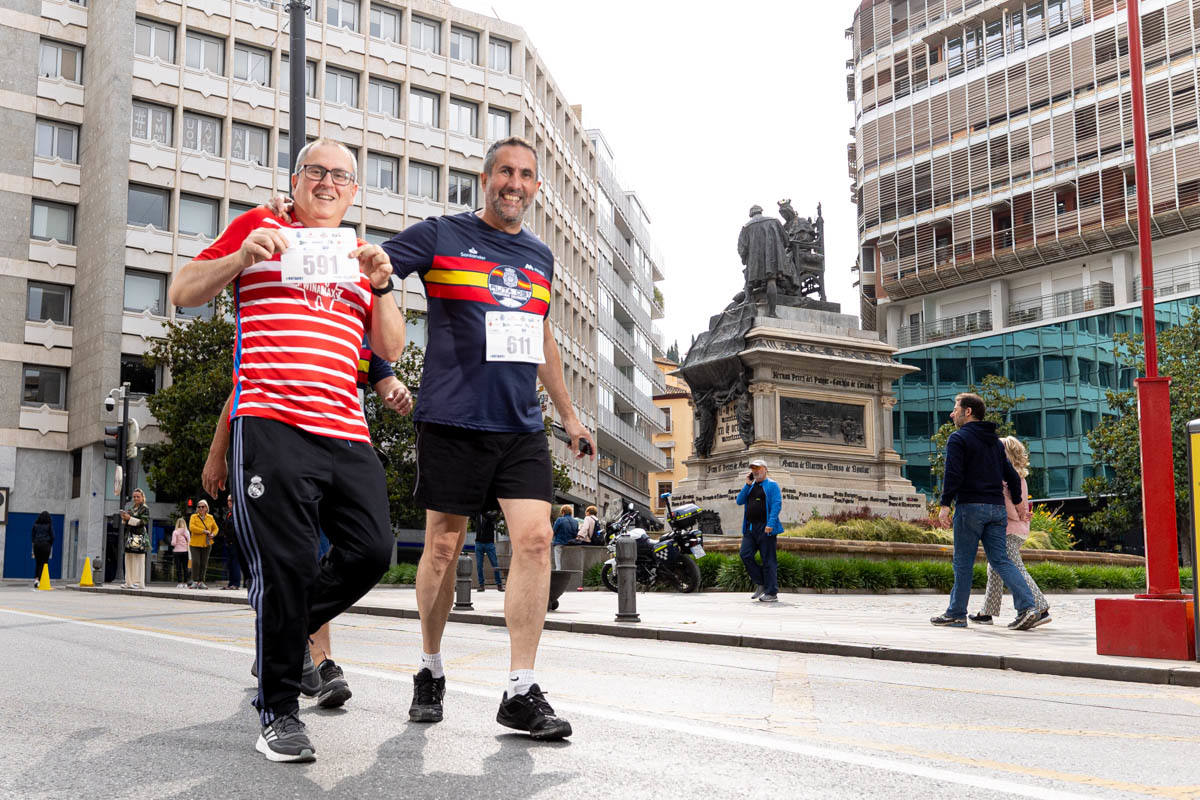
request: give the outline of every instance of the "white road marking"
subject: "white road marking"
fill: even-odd
[[[702,725],[693,720],[674,720],[640,715],[581,703],[555,701],[558,708],[613,722],[709,738],[718,741],[794,754],[821,760],[854,765],[938,781],[988,790],[1009,795],[1047,800],[1080,800],[1089,796],[1001,779],[965,774],[928,766],[832,748],[809,745],[775,736]],[[194,639],[186,636],[135,629],[116,624],[95,622],[48,614],[0,608],[0,613],[49,620],[107,631],[114,631],[249,655],[255,652],[253,648]],[[342,664],[344,672],[407,684],[412,677],[369,668]],[[448,692],[494,700],[498,692],[482,687],[448,686]]]

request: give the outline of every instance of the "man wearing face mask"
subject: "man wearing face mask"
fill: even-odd
[[[393,544],[384,472],[372,446],[356,389],[360,346],[367,335],[374,351],[387,360],[398,359],[404,344],[404,320],[392,297],[391,262],[379,247],[358,242],[348,253],[331,253],[331,235],[312,230],[299,259],[280,260],[290,245],[284,229],[337,228],[357,192],[355,156],[342,144],[322,137],[299,150],[292,180],[294,204],[290,222],[261,207],[239,215],[211,246],[178,272],[169,296],[174,305],[203,305],[232,283],[237,321],[230,427],[232,453],[230,479],[237,533],[250,573],[250,603],[255,610],[259,688],[254,701],[262,728],[255,748],[272,761],[312,761],[316,752],[297,713],[306,638],[365,594],[387,569]],[[318,536],[322,529],[334,546],[332,558],[318,564]],[[348,275],[341,270],[345,258],[357,259],[358,271]]]
[[[739,493],[736,500],[737,504],[745,506],[740,556],[756,589],[750,599],[771,604],[778,601],[776,542],[776,537],[782,529],[779,517],[782,504],[781,490],[778,483],[767,477],[766,461],[762,459],[752,459],[746,478],[746,484]],[[755,562],[756,552],[761,558],[761,565]]]

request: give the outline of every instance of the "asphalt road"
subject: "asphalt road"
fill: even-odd
[[[507,668],[507,635],[502,627],[450,625],[444,648],[448,674],[445,722],[435,725],[409,724],[406,714],[420,638],[414,621],[350,614],[336,623],[333,647],[355,693],[344,710],[325,712],[304,700],[302,713],[319,755],[313,765],[272,765],[252,750],[259,726],[249,705],[252,616],[244,607],[9,587],[0,591],[0,798],[194,798],[283,797],[494,798],[653,797],[886,798],[1127,797],[1200,798],[1200,690],[830,657],[564,633],[546,633],[539,656],[538,675],[558,713],[571,720],[576,734],[566,743],[536,743],[493,722]]]

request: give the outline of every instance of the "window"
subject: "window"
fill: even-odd
[[[476,186],[476,175],[450,170],[448,181],[448,202],[454,204],[470,208],[475,208]]]
[[[290,138],[288,133],[281,132],[278,134],[277,155],[277,168],[286,171],[290,171],[291,154],[290,149]]]
[[[175,40],[176,32],[173,26],[149,20],[139,18],[136,22],[135,37],[135,53],[143,57],[155,59],[168,63],[175,63]]]
[[[477,106],[473,103],[455,98],[450,98],[450,115],[449,126],[450,130],[471,137],[477,137]]]
[[[410,161],[408,175],[408,194],[426,198],[436,202],[439,198],[438,175],[438,167],[414,161]]]
[[[366,186],[373,188],[382,189],[394,193],[398,192],[398,184],[399,162],[397,158],[370,152],[367,157],[367,163]]]
[[[395,235],[391,232],[373,228],[366,228],[363,239],[370,244],[378,245],[382,245],[391,239]]]
[[[611,339],[603,332],[597,332],[598,346],[598,353],[600,357],[604,359],[609,363],[613,363],[615,359],[614,354],[614,345]]]
[[[372,3],[370,14],[370,36],[376,38],[400,44],[402,40],[401,36],[402,12],[398,9],[378,4]]]
[[[492,70],[507,73],[511,71],[511,43],[505,40],[493,37],[489,37],[488,54],[488,67]]]
[[[1009,361],[1009,378],[1016,383],[1035,382],[1041,380],[1039,357],[1033,356],[1031,357],[1017,358]]]
[[[186,36],[186,44],[185,65],[190,68],[200,70],[205,70],[216,75],[224,75],[224,48],[225,44],[223,40],[193,32],[189,30]]]
[[[410,89],[408,117],[411,121],[433,127],[438,127],[439,123],[438,115],[439,101],[438,95],[414,88]]]
[[[369,83],[368,98],[368,111],[395,118],[400,118],[400,97],[401,88],[398,84],[383,80],[371,79]]]
[[[221,156],[222,121],[218,119],[188,112],[184,112],[183,119],[183,129],[181,145],[182,149],[193,152],[206,153],[213,156]]]
[[[248,161],[264,167],[269,164],[269,132],[265,129],[240,123],[234,123],[232,128],[231,149],[231,157],[236,160]]]
[[[48,40],[42,40],[40,44],[39,63],[39,76],[49,78],[59,78],[76,83],[81,83],[81,73],[82,49],[76,46]]]
[[[498,141],[510,136],[511,124],[511,113],[501,109],[489,108],[488,115],[488,129],[487,133],[488,141]]]
[[[23,382],[22,405],[29,406],[38,406],[45,405],[57,409],[65,409],[67,371],[61,368],[32,365],[23,365]]]
[[[267,51],[245,45],[239,43],[235,45],[234,58],[234,79],[266,86],[270,86],[270,69],[271,53]]]
[[[164,274],[126,270],[124,289],[124,311],[139,313],[147,311],[154,315],[164,315],[166,288],[166,278]]]
[[[169,147],[173,145],[173,110],[163,107],[135,101],[132,105],[131,135],[133,139],[155,142]]]
[[[671,494],[673,491],[673,486],[672,482],[667,482],[662,481],[657,482],[656,505],[660,508],[666,507],[661,497],[665,494]],[[669,461],[673,462],[673,457],[669,456]]]
[[[40,119],[36,122],[35,145],[35,157],[47,159],[59,159],[67,163],[78,163],[78,137],[79,129],[72,124]]]
[[[332,27],[343,27],[355,31],[359,31],[359,3],[355,0],[326,0],[326,24]]]
[[[179,233],[204,236],[211,239],[215,238],[219,232],[219,202],[214,199],[190,195],[180,194],[180,200],[177,227]]]
[[[61,244],[74,245],[74,232],[75,210],[74,206],[37,199],[33,199],[32,203],[31,238],[46,241],[53,240]]]
[[[70,308],[71,288],[68,286],[30,281],[27,285],[27,320],[38,322],[49,320],[62,325],[70,325]]]
[[[228,211],[226,223],[227,225],[243,213],[253,210],[256,206],[252,204],[230,201],[228,205]]]
[[[413,15],[411,22],[411,28],[410,47],[414,49],[425,50],[436,54],[440,53],[440,22]]]
[[[1073,410],[1046,410],[1045,415],[1045,437],[1050,438],[1060,438],[1074,436],[1075,434],[1073,423]]]
[[[306,61],[305,70],[305,96],[315,98],[316,96],[315,86],[316,84],[316,64],[312,61]],[[285,93],[290,92],[290,64],[287,55],[282,55],[280,65],[280,88]]]
[[[478,43],[478,34],[474,32],[452,26],[450,33],[450,59],[471,63],[477,63]]]
[[[152,225],[159,230],[168,230],[167,224],[169,195],[167,190],[159,189],[131,184],[128,191],[128,200],[127,221],[129,225],[140,226]]]
[[[326,67],[325,72],[325,94],[324,99],[326,103],[340,104],[352,107],[357,107],[358,99],[358,84],[359,76],[353,73]]]
[[[673,430],[671,409],[669,407],[663,409],[664,431],[669,432]]]
[[[120,379],[122,383],[128,382],[131,394],[144,395],[154,394],[159,387],[159,381],[160,369],[148,366],[143,356],[130,354],[122,354],[120,364]]]
[[[1031,412],[1021,412],[1012,414],[1012,419],[1016,436],[1023,438],[1041,438],[1042,434],[1041,417],[1041,412],[1035,411]]]

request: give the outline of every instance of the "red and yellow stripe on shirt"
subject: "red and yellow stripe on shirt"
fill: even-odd
[[[438,255],[433,258],[432,266],[423,276],[426,294],[434,298],[471,301],[545,316],[549,308],[550,282],[533,270],[520,267],[506,267],[493,262],[466,258]],[[517,306],[501,302],[491,287],[502,285],[501,274],[504,269],[511,269],[515,271],[517,279],[515,286],[511,288],[530,293],[523,305]]]

